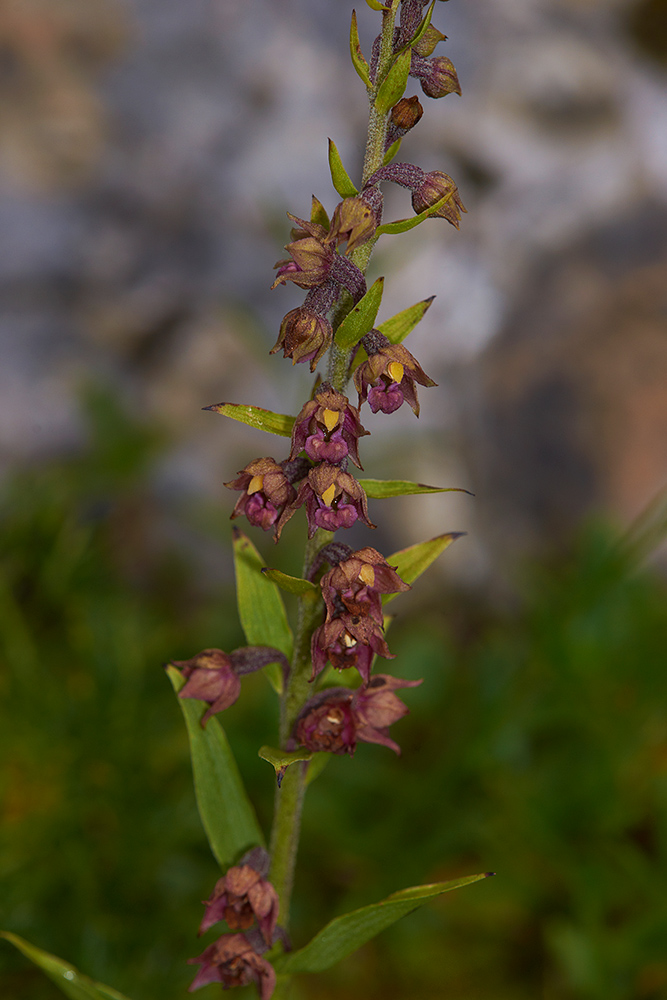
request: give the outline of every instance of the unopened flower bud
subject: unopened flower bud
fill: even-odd
[[[311,371],[314,371],[320,359],[331,345],[333,337],[332,327],[327,318],[304,305],[296,308],[287,313],[281,324],[278,340],[269,353],[275,353],[282,348],[284,358],[292,358],[293,364],[309,362]]]
[[[371,205],[360,196],[346,198],[336,206],[332,217],[330,233],[327,239],[337,245],[347,241],[346,255],[373,236],[378,225],[378,221]]]
[[[433,171],[426,174],[421,184],[412,191],[412,204],[414,211],[419,214],[448,195],[448,199],[431,217],[440,217],[445,219],[458,229],[461,213],[467,211],[463,205],[456,184],[450,176],[440,171]]]
[[[425,59],[415,52],[413,52],[411,63],[410,75],[419,79],[423,92],[430,98],[440,98],[452,93],[462,94],[456,70],[451,61],[447,57],[441,56]]]

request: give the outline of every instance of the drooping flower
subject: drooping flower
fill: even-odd
[[[285,248],[290,252],[292,259],[279,261],[276,265],[277,273],[271,289],[290,281],[305,289],[314,289],[331,280],[347,289],[357,303],[366,291],[366,283],[363,273],[353,262],[336,253],[329,233],[323,226],[289,215],[301,228],[292,231],[294,239]]]
[[[388,659],[394,658],[389,649],[379,626],[374,618],[348,614],[343,611],[336,617],[326,621],[314,631],[311,639],[312,681],[323,671],[329,661],[334,668],[341,670],[355,666],[364,681],[369,680],[373,658],[376,654]]]
[[[374,528],[368,517],[366,494],[354,477],[339,467],[324,462],[310,470],[307,478],[301,485],[295,499],[286,506],[276,525],[276,538],[279,536],[285,524],[301,506],[305,505],[307,514],[309,538],[312,538],[318,528],[335,531],[342,527],[349,528],[360,518],[368,527]]]
[[[462,94],[456,70],[451,60],[444,56],[425,58],[413,50],[411,60],[410,75],[420,80],[422,90],[426,96],[437,99],[452,93]]]
[[[337,245],[343,242],[347,242],[346,255],[371,238],[380,222],[371,204],[372,198],[366,199],[363,190],[360,195],[346,198],[336,206],[332,217],[330,233],[327,239]]]
[[[361,468],[358,452],[358,438],[368,434],[361,424],[358,409],[349,403],[347,397],[333,389],[328,383],[323,383],[312,400],[306,403],[296,419],[292,434],[292,449],[289,458],[294,459],[303,449],[312,461],[338,464],[349,455],[355,465]]]
[[[179,692],[179,697],[185,699],[197,699],[208,703],[210,707],[201,718],[201,724],[204,728],[210,717],[230,707],[238,698],[241,687],[240,676],[258,670],[271,663],[279,663],[285,671],[289,669],[288,661],[281,651],[267,646],[251,646],[238,649],[229,654],[215,648],[206,649],[188,660],[180,661],[172,661],[172,665],[179,669],[186,682]]]
[[[338,616],[341,604],[347,614],[363,617],[371,617],[382,628],[383,622],[381,595],[408,591],[411,587],[402,581],[395,569],[391,567],[380,553],[372,547],[366,547],[353,552],[346,558],[341,560],[322,576],[320,584],[327,611],[328,622]]]
[[[277,893],[272,884],[263,877],[268,870],[268,855],[260,848],[250,852],[242,859],[240,864],[229,869],[217,883],[210,898],[204,902],[206,909],[198,932],[202,934],[217,922],[225,920],[230,930],[248,930],[256,920],[266,945],[270,947],[273,941],[278,916],[279,902]]]
[[[331,346],[333,335],[331,324],[326,317],[303,305],[289,311],[282,320],[277,342],[269,353],[273,354],[282,349],[284,358],[292,358],[293,364],[310,362],[310,371],[314,371],[320,359]]]
[[[415,383],[429,387],[437,385],[423,370],[412,354],[400,344],[393,344],[377,330],[373,330],[361,340],[369,358],[354,371],[354,384],[359,395],[359,407],[368,399],[369,406],[373,412],[381,411],[387,413],[395,412],[406,400],[417,417],[419,413],[419,403]]]
[[[257,952],[245,934],[238,933],[230,935],[224,935],[204,950],[200,956],[188,960],[188,964],[200,964],[201,968],[189,988],[190,992],[210,983],[217,982],[221,983],[224,989],[255,983],[259,991],[261,1000],[270,1000],[276,985],[276,974],[273,966]]]
[[[418,214],[434,205],[445,197],[449,198],[431,217],[440,217],[445,219],[458,229],[462,213],[467,211],[463,205],[456,184],[450,176],[441,171],[432,171],[426,174],[421,184],[412,191],[412,204],[414,211]]]
[[[419,686],[422,680],[407,681],[380,674],[375,676],[365,685],[354,691],[344,688],[325,689],[314,695],[304,707],[295,724],[294,735],[296,742],[310,750],[317,752],[325,751],[337,754],[353,754],[358,741],[380,744],[386,746],[400,754],[400,746],[388,736],[388,728],[410,711],[394,692],[398,688]]]
[[[254,459],[239,473],[237,479],[223,484],[230,489],[243,491],[231,515],[232,520],[244,514],[252,525],[260,527],[266,531],[276,524],[285,507],[295,499],[297,492],[292,484],[305,476],[309,467],[308,463],[302,464],[295,468],[290,468],[286,461],[280,464],[270,457]]]

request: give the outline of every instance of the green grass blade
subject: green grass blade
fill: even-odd
[[[406,583],[412,584],[454,540],[466,533],[460,532],[453,532],[440,535],[427,541],[413,545],[397,552],[387,558],[389,565],[395,568],[400,578]],[[383,605],[387,603],[394,598],[396,594],[383,595]]]
[[[12,944],[37,966],[72,1000],[129,1000],[124,995],[112,988],[94,981],[80,972],[69,963],[37,947],[16,934],[0,931],[0,936]]]
[[[291,437],[292,430],[295,418],[289,415],[279,414],[259,407],[242,404],[226,403],[225,402],[205,407],[204,409],[224,415],[235,420],[276,435],[287,437]]]

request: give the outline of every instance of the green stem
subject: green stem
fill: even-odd
[[[306,781],[307,764],[294,764],[287,769],[280,788],[276,792],[274,819],[271,837],[271,878],[280,899],[280,923],[287,930]],[[310,642],[313,631],[322,620],[322,602],[306,595],[300,598],[294,651],[289,680],[281,703],[280,745],[284,749],[292,732],[294,724],[310,693],[309,679],[311,671]],[[368,136],[363,171],[363,184],[383,164],[388,116],[379,114],[375,106],[376,91],[392,64],[394,26],[400,0],[391,0],[390,9],[383,13],[380,51],[376,83],[370,95]],[[340,392],[348,380],[351,352],[339,350],[334,342],[331,357],[331,381]],[[307,544],[304,562],[304,577],[320,548],[333,538],[332,534],[319,529]],[[349,255],[350,259],[365,273],[376,241],[372,239]],[[346,296],[333,319],[334,331],[352,306],[351,297]],[[289,977],[281,977],[274,998],[284,1000],[289,994]]]

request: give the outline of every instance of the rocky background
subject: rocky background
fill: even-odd
[[[301,300],[299,289],[269,291],[274,262],[289,234],[285,210],[304,215],[315,192],[330,210],[336,201],[326,166],[326,137],[334,138],[351,173],[360,168],[367,98],[348,61],[348,12],[335,0],[5,0],[0,9],[0,259],[2,366],[0,370],[0,462],[3,470],[81,449],[87,438],[78,398],[87,384],[109,384],[134,414],[160,425],[172,442],[155,475],[155,490],[168,522],[180,502],[203,496],[232,509],[222,483],[266,447],[266,438],[200,409],[221,400],[255,403],[295,413],[310,388],[309,374],[268,356],[282,315]],[[471,536],[447,565],[462,581],[494,580],[521,554],[566,545],[582,519],[597,511],[625,526],[667,481],[667,2],[661,0],[455,0],[438,6],[433,20],[450,38],[441,48],[457,66],[464,96],[426,103],[427,115],[403,145],[402,157],[454,175],[469,211],[459,233],[436,221],[382,244],[371,273],[389,276],[382,318],[435,292],[438,298],[410,344],[440,388],[425,392],[419,428],[410,413],[367,418],[377,447],[366,450],[366,472],[470,487],[478,498],[410,498],[382,509],[380,526],[404,544],[450,528],[470,528]],[[369,49],[376,17],[360,3],[361,42]],[[398,191],[387,213],[409,214],[406,194]]]

